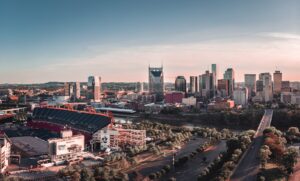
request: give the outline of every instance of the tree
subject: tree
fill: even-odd
[[[293,147],[289,147],[283,156],[282,160],[282,164],[284,167],[287,173],[287,174],[291,174],[293,172],[293,168],[294,166],[297,162],[298,153],[297,149]]]
[[[72,175],[71,177],[73,181],[80,181],[81,180],[81,176],[79,172],[75,171]]]
[[[230,139],[226,142],[227,146],[228,152],[231,153],[236,149],[240,148],[241,146],[240,140],[237,140],[239,139],[235,137]]]
[[[93,179],[91,171],[89,171],[89,170],[85,168],[81,170],[80,175],[80,181],[91,181]]]
[[[269,146],[265,145],[264,144],[261,148],[259,153],[261,165],[262,168],[265,168],[267,162],[270,158],[270,156],[272,153],[270,150]]]

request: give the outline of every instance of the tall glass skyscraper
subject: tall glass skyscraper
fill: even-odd
[[[164,82],[163,67],[157,68],[149,67],[149,93],[157,95],[156,96],[156,101],[162,101],[164,96]]]
[[[229,80],[229,95],[232,96],[233,94],[234,89],[235,85],[235,74],[233,69],[232,68],[228,68],[225,72],[224,75],[224,79]]]
[[[186,92],[186,80],[184,76],[177,76],[176,80],[175,81],[175,90],[177,91]]]
[[[89,99],[96,102],[100,102],[101,94],[101,77],[99,76],[89,76],[88,79],[88,99]]]

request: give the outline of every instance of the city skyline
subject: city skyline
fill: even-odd
[[[0,21],[4,27],[0,29],[0,83],[41,83],[51,81],[85,81],[89,75],[98,75],[102,77],[104,82],[122,81],[127,82],[143,81],[147,82],[148,76],[147,71],[148,65],[159,67],[163,61],[165,76],[165,82],[173,82],[178,75],[183,75],[187,78],[192,75],[202,75],[214,62],[218,65],[220,75],[228,68],[233,68],[236,73],[236,81],[242,82],[245,74],[268,72],[272,73],[276,70],[283,72],[283,80],[298,81],[300,76],[299,70],[300,54],[300,26],[298,22],[300,15],[299,11],[300,5],[299,1],[259,0],[248,2],[242,2],[234,0],[224,1],[175,1],[171,3],[164,1],[147,2],[147,1],[108,2],[92,1],[85,3],[78,1],[62,1],[47,1],[41,2],[32,0],[24,2],[0,1]]]

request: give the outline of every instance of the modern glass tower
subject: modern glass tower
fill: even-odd
[[[88,79],[88,98],[93,101],[98,102],[100,102],[101,94],[101,77],[99,76],[89,76]]]
[[[186,80],[184,76],[177,76],[176,80],[175,81],[175,90],[177,91],[186,92]]]
[[[163,67],[157,68],[149,67],[149,93],[157,95],[156,96],[156,101],[162,101],[164,96],[164,82]]]

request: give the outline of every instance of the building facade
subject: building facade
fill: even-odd
[[[263,89],[262,96],[264,101],[267,102],[272,101],[273,99],[273,92],[272,75],[269,73],[263,73],[259,74],[259,80],[261,80],[263,84]]]
[[[163,100],[164,90],[164,80],[163,67],[157,68],[149,67],[149,93],[157,95],[156,96],[156,101],[161,101]]]
[[[167,92],[165,95],[165,103],[172,104],[178,103],[182,103],[182,99],[184,98],[184,94],[185,93],[181,92],[177,91],[179,92]]]
[[[273,75],[274,81],[274,93],[278,95],[279,94],[281,93],[282,85],[282,73],[279,71],[275,71]]]
[[[72,131],[70,130],[65,130],[61,132],[61,138],[57,138],[51,139],[48,140],[48,153],[51,160],[51,161],[55,162],[72,161],[73,161],[82,157],[82,153],[84,149],[84,136],[82,135],[73,135]]]
[[[234,90],[235,84],[235,73],[233,69],[232,68],[228,68],[225,72],[223,78],[227,80],[229,80],[229,96],[232,96]]]
[[[233,98],[236,105],[246,106],[248,102],[248,89],[246,88],[237,88],[239,89],[235,89],[233,94]]]
[[[255,96],[256,90],[256,74],[245,74],[244,77],[245,86],[248,90],[248,96],[251,97]]]
[[[3,173],[4,173],[9,164],[10,160],[11,146],[12,144],[10,140],[4,132],[0,132],[0,172]]]
[[[186,93],[186,80],[184,76],[177,76],[176,80],[175,81],[175,91],[178,91]]]
[[[196,76],[190,76],[190,85],[189,92],[194,93],[198,92],[198,77]]]
[[[218,80],[218,87],[217,85],[218,95],[221,97],[228,97],[229,95],[229,80],[225,79],[222,79]]]
[[[95,102],[100,102],[101,98],[101,77],[97,76],[91,76],[89,77],[88,78],[88,97],[87,95],[88,99],[89,99]]]

